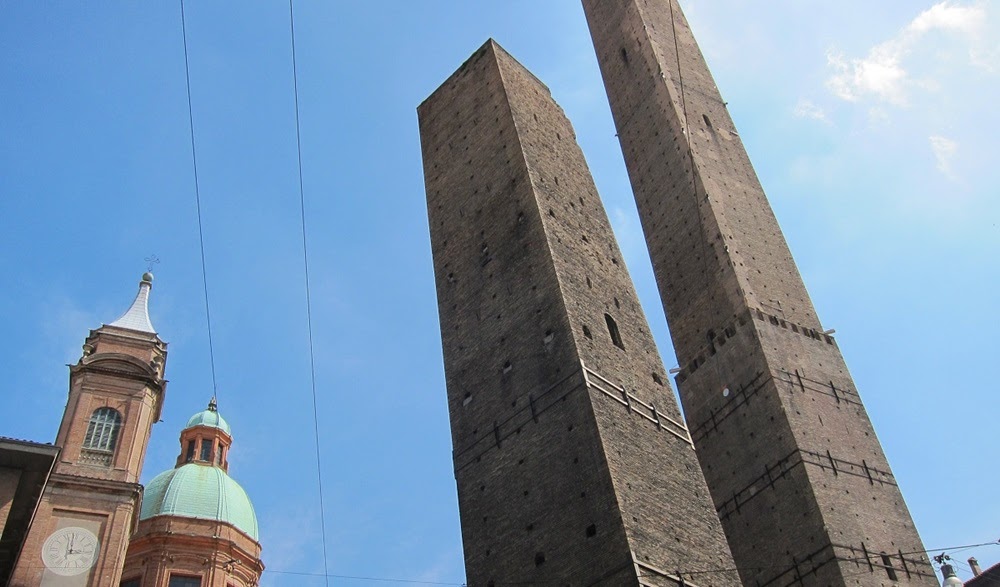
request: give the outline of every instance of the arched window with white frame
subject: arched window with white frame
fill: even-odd
[[[121,414],[115,409],[108,407],[101,407],[92,413],[84,440],[81,460],[86,463],[95,465],[110,466],[113,454],[116,447],[122,420]]]

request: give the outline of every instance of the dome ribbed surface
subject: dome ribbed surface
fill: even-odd
[[[145,488],[140,515],[141,520],[161,515],[167,515],[223,521],[231,524],[258,541],[258,524],[252,504],[243,488],[224,471],[215,467],[190,463],[157,475]]]
[[[209,409],[198,413],[191,417],[187,423],[185,429],[200,425],[222,429],[227,434],[231,436],[231,430],[229,425],[221,416],[217,411]]]

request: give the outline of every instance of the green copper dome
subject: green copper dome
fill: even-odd
[[[222,429],[227,434],[231,436],[231,430],[229,425],[221,416],[217,410],[214,399],[209,405],[209,408],[192,416],[186,424],[185,429],[191,428],[195,426],[205,426]]]
[[[213,466],[191,463],[159,474],[146,486],[140,513],[140,521],[156,516],[166,515],[224,521],[246,533],[255,540],[259,540],[257,519],[252,505],[244,489],[224,471]],[[219,418],[224,428],[228,433],[228,426]]]

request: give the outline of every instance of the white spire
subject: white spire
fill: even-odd
[[[142,275],[142,279],[139,285],[139,291],[130,308],[116,320],[108,325],[111,326],[155,334],[155,330],[151,324],[148,312],[148,299],[152,284],[153,276],[148,272]]]

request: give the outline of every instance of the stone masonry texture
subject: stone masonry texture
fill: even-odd
[[[569,585],[677,585],[681,575],[690,586],[738,586],[736,572],[706,572],[735,566],[660,358],[573,129],[545,86],[494,42],[489,40],[419,107],[420,130],[466,566],[470,587],[528,584]]]
[[[697,454],[744,585],[937,585],[932,568],[835,340],[824,331],[732,121],[676,0],[583,0],[681,371],[676,380]]]

